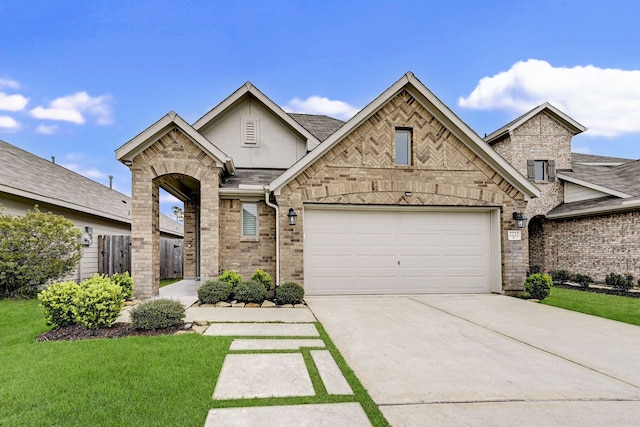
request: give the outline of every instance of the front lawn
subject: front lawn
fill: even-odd
[[[343,402],[360,402],[375,427],[388,425],[380,411],[347,365],[320,324],[316,324],[327,347],[337,362],[355,393],[353,396],[332,396],[327,394],[313,366],[307,349],[301,350],[309,367],[317,396],[284,398],[214,401],[211,396],[232,339],[228,337],[215,337],[196,334],[73,341],[35,342],[36,336],[48,329],[37,300],[23,301],[0,300],[0,426],[38,426],[43,425],[87,426],[203,426],[209,409],[217,407]]]
[[[577,290],[553,287],[548,297],[540,303],[606,318],[640,326],[640,298],[635,298],[581,291]]]

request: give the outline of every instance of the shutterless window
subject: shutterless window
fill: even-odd
[[[395,149],[396,165],[410,165],[411,163],[412,140],[411,135],[412,134],[411,129],[396,129],[395,134]]]
[[[257,217],[258,219],[257,210],[257,203],[242,203],[242,237],[256,237],[258,230]]]

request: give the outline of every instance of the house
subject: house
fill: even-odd
[[[172,111],[116,150],[116,157],[132,171],[132,207],[133,275],[139,297],[149,297],[158,293],[158,194],[160,186],[184,202],[185,245],[184,264],[185,277],[215,278],[222,269],[233,269],[247,277],[258,267],[274,275],[278,283],[293,281],[303,284],[308,295],[452,292],[521,292],[528,266],[528,230],[517,225],[529,201],[542,195],[538,187],[486,143],[411,73],[407,73],[348,121],[344,123],[325,117],[288,114],[248,82],[191,125]]]
[[[587,129],[549,104],[542,104],[484,138],[490,145],[542,191],[538,199],[530,201],[525,211],[529,219],[529,264],[542,267],[545,271],[564,269],[574,273],[589,274],[597,281],[602,281],[609,272],[640,275],[640,161],[626,159],[571,153],[571,137]]]
[[[83,280],[98,272],[98,235],[130,235],[131,225],[131,198],[112,189],[82,176],[57,164],[34,155],[8,143],[0,140],[0,202],[3,214],[22,215],[37,204],[41,211],[62,215],[73,222],[83,233],[83,255],[76,271],[71,274],[69,279]],[[159,219],[161,236],[169,238],[182,238],[182,225],[161,214]]]

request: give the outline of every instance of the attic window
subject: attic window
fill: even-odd
[[[255,119],[248,119],[243,121],[243,145],[248,146],[258,146],[259,138],[259,121]]]

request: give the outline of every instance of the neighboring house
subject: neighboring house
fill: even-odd
[[[529,220],[529,265],[541,267],[545,271],[564,269],[574,273],[588,274],[598,281],[602,281],[609,272],[640,275],[640,162],[626,159],[571,153],[571,137],[587,129],[546,102],[526,113],[500,129],[485,137],[486,141],[499,153],[540,189],[541,196],[529,202],[525,212]]]
[[[69,278],[83,280],[98,272],[98,235],[130,235],[131,223],[131,198],[110,188],[82,176],[50,161],[41,158],[0,140],[0,205],[5,209],[0,212],[7,214],[22,215],[37,204],[41,211],[63,215],[74,223],[83,233],[83,256],[76,270]],[[183,233],[182,225],[161,214],[159,221],[162,237],[181,238]]]
[[[138,297],[150,297],[158,293],[158,194],[160,186],[185,202],[185,277],[198,276],[203,280],[215,278],[223,268],[237,270],[247,279],[257,267],[268,271],[279,283],[294,281],[303,284],[308,295],[452,292],[520,293],[528,266],[527,229],[518,229],[514,217],[526,211],[528,201],[541,195],[541,191],[463,122],[410,72],[406,74],[348,121],[287,113],[248,82],[191,126],[172,111],[116,151],[116,157],[132,171],[132,202],[133,274]]]

